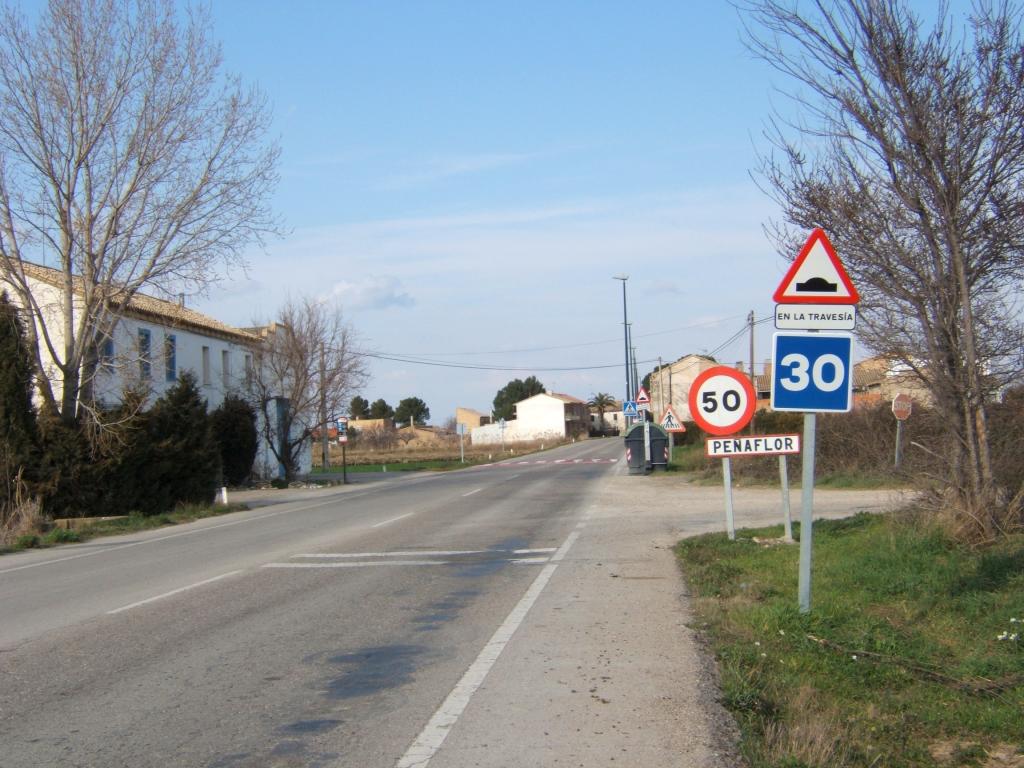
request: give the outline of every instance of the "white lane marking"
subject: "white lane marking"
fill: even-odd
[[[291,555],[292,558],[302,558],[313,559],[322,558],[326,559],[363,558],[394,557],[437,557],[478,554],[494,550],[472,550],[456,551],[408,551],[353,553],[307,553]]]
[[[494,634],[432,717],[409,748],[396,764],[396,768],[425,768],[440,747],[516,631],[546,586],[557,567],[556,559],[561,560],[578,537],[578,533],[573,531],[552,558],[552,562],[545,565],[527,591]]]
[[[143,600],[108,611],[107,614],[112,615],[151,603],[155,601],[176,595],[186,591],[218,581],[243,572],[241,569],[230,572],[183,587]]]
[[[0,574],[7,573],[105,554],[124,549],[156,543],[185,536],[195,535],[209,531],[263,520],[286,514],[302,512],[339,501],[336,495],[334,498],[291,509],[283,509],[276,512],[261,515],[203,527],[176,533],[109,547],[75,555],[0,570]],[[339,494],[347,500],[358,498],[369,495],[370,491],[356,494]]]
[[[531,557],[529,558],[520,558],[512,559],[507,562],[514,564],[541,564],[549,562],[549,558],[545,557]]]
[[[410,512],[375,524],[370,527],[373,528],[378,528],[390,524],[409,517],[414,515],[414,512]]]
[[[548,548],[520,549],[513,550],[513,554],[532,554],[549,553],[554,552],[558,549],[554,547]]]
[[[388,561],[376,560],[363,562],[334,562],[312,563],[270,563],[260,566],[264,568],[293,569],[338,568],[352,568],[386,566],[412,566],[435,565],[447,565],[452,561],[438,560],[404,560]]]
[[[462,497],[467,497],[475,494],[483,490],[483,488],[478,488],[474,490],[464,494],[462,494]]]

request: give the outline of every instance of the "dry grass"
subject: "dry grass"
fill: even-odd
[[[801,686],[789,703],[786,719],[773,719],[766,722],[764,731],[765,755],[773,764],[795,764],[817,768],[840,768],[848,764],[848,756],[842,742],[849,740],[842,721],[838,714],[823,709],[816,691],[809,686]]]
[[[0,546],[9,546],[23,536],[37,534],[41,531],[43,519],[39,498],[29,495],[27,487],[22,478],[22,469],[10,480],[11,492],[7,497],[11,500],[0,505]]]

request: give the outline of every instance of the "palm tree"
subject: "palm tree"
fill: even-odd
[[[605,431],[604,412],[615,405],[615,400],[613,396],[606,393],[600,392],[593,395],[591,399],[588,403],[590,407],[596,409],[598,416],[598,430],[602,435]]]

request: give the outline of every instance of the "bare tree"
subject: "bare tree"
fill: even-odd
[[[354,331],[345,323],[340,309],[310,298],[289,300],[281,310],[278,321],[261,329],[264,342],[255,357],[252,380],[252,394],[259,412],[263,436],[291,481],[297,473],[301,453],[319,427],[335,420],[346,412],[350,398],[366,381],[365,358],[357,351]]]
[[[748,45],[788,79],[796,117],[775,117],[767,131],[774,149],[763,157],[760,170],[768,190],[782,208],[787,223],[768,226],[782,253],[792,256],[811,227],[826,229],[862,294],[857,331],[868,346],[908,367],[929,390],[947,425],[951,505],[966,536],[985,541],[1021,523],[1018,489],[998,489],[993,476],[985,405],[1004,384],[1020,374],[1020,320],[1014,300],[1024,273],[1024,62],[1018,10],[1007,3],[979,3],[966,33],[955,32],[946,3],[939,5],[935,22],[928,26],[900,0],[843,0],[797,4],[791,0],[751,0],[740,5],[750,23]]]
[[[40,372],[54,370],[58,383],[40,375],[38,383],[44,406],[70,420],[87,397],[100,342],[112,333],[118,312],[143,286],[162,294],[202,290],[225,266],[242,264],[242,248],[278,227],[266,203],[276,182],[277,146],[265,140],[270,117],[263,96],[222,73],[220,46],[211,40],[209,12],[180,10],[172,0],[50,0],[35,25],[10,6],[0,10],[0,283],[8,283],[18,302],[35,320],[28,325]],[[31,263],[55,268],[63,275],[56,300],[47,305],[30,286]]]

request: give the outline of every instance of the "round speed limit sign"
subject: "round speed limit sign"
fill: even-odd
[[[726,366],[717,366],[701,372],[695,379],[689,391],[689,407],[692,418],[701,429],[712,435],[727,435],[739,431],[751,421],[756,405],[756,394],[749,377],[734,369]]]

